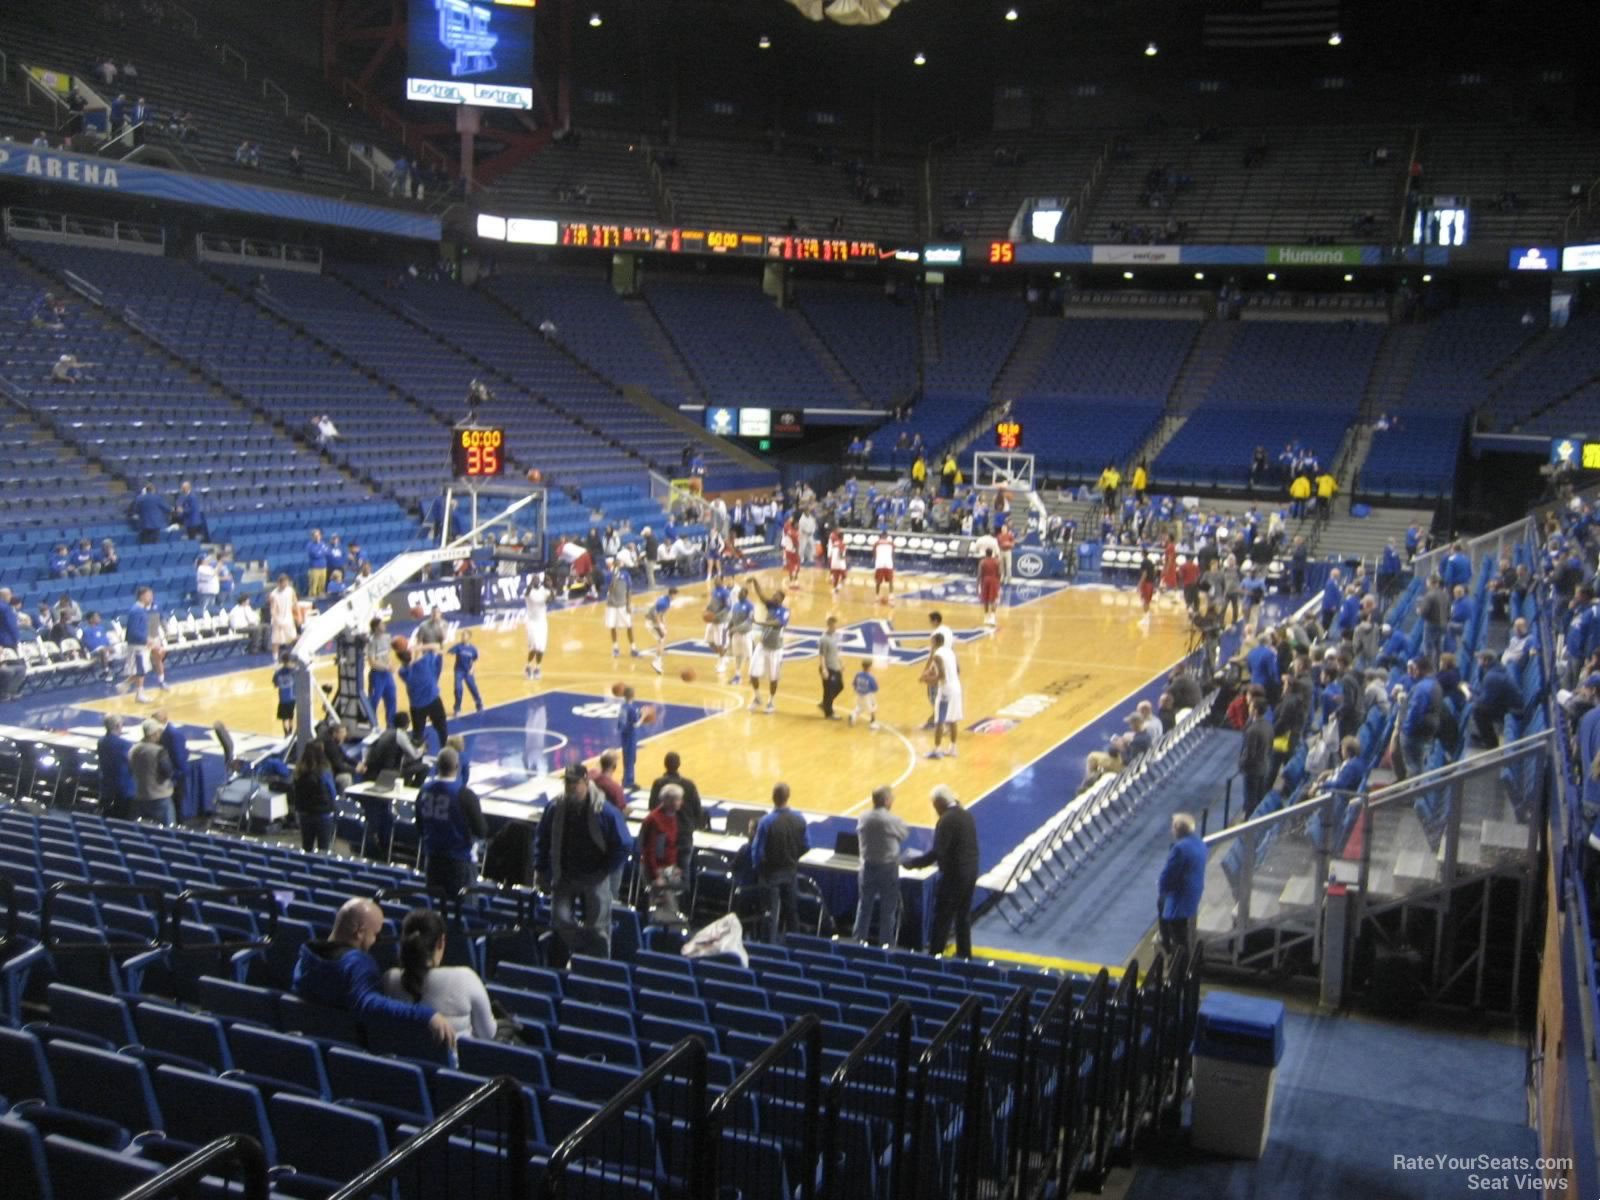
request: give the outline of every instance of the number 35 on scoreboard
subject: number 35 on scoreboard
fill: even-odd
[[[1023,425],[1018,421],[1007,419],[998,422],[995,428],[997,450],[1006,451],[1019,451],[1022,445],[1023,437]]]
[[[452,471],[455,478],[480,478],[501,476],[504,469],[504,430],[500,428],[476,427],[455,428],[452,443]]]

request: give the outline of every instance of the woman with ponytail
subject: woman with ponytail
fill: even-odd
[[[496,1037],[497,1024],[484,983],[470,967],[440,967],[445,951],[447,931],[443,918],[432,909],[413,909],[402,923],[399,954],[400,967],[387,970],[382,979],[383,993],[392,998],[428,1005],[450,1022],[457,1034],[492,1040]]]

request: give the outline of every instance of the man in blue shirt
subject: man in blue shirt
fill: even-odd
[[[98,666],[100,676],[104,682],[109,683],[113,681],[112,664],[112,651],[109,632],[102,622],[100,614],[96,611],[91,611],[86,615],[84,625],[80,633],[80,643],[84,651]]]
[[[645,720],[644,707],[636,701],[634,688],[629,686],[624,689],[616,721],[616,730],[622,754],[623,770],[622,786],[625,792],[632,792],[638,789],[635,773],[638,748],[638,728]]]
[[[131,819],[135,788],[129,758],[132,745],[122,734],[123,725],[122,718],[113,713],[104,717],[105,734],[98,741],[96,751],[100,782],[101,815],[122,819]]]
[[[1161,944],[1169,959],[1181,948],[1190,949],[1204,885],[1207,853],[1204,843],[1197,833],[1193,815],[1179,811],[1171,817],[1172,844],[1158,880],[1158,925]]]
[[[1585,713],[1579,722],[1577,732],[1579,768],[1582,779],[1581,803],[1586,821],[1593,821],[1600,813],[1600,779],[1596,778],[1594,767],[1600,755],[1600,705]],[[1592,674],[1583,680],[1581,686],[1589,691],[1591,700],[1600,686],[1600,674]]]
[[[1464,586],[1456,585],[1453,592],[1449,623],[1450,647],[1454,651],[1460,648],[1467,631],[1471,627],[1475,614],[1476,605]]]
[[[1274,703],[1281,694],[1281,681],[1278,656],[1269,634],[1259,634],[1256,643],[1245,658],[1251,682],[1264,690],[1270,703]]]
[[[1440,568],[1441,579],[1446,587],[1450,589],[1459,586],[1465,587],[1471,583],[1472,565],[1470,557],[1466,554],[1463,543],[1459,541],[1452,547],[1452,552],[1445,557]]]
[[[1401,569],[1401,559],[1393,538],[1390,538],[1380,555],[1377,567],[1377,580],[1379,600],[1386,604],[1398,586]]]
[[[1473,722],[1478,739],[1484,747],[1492,749],[1499,745],[1497,725],[1511,712],[1522,710],[1522,694],[1506,666],[1500,662],[1492,651],[1481,651],[1478,656],[1481,671],[1473,705]]]
[[[308,596],[312,598],[320,597],[325,593],[328,565],[328,546],[324,541],[321,529],[312,529],[306,548]]]
[[[184,528],[186,537],[203,541],[208,535],[208,528],[200,498],[193,490],[191,481],[183,480],[174,505],[174,515],[177,523]]]
[[[401,664],[398,672],[407,689],[411,714],[411,726],[420,742],[426,740],[425,726],[431,722],[438,741],[438,748],[443,748],[449,732],[444,705],[438,688],[444,662],[436,647],[425,646],[415,656],[411,650],[395,648],[393,652]]]
[[[476,704],[477,711],[482,713],[484,706],[474,673],[475,664],[479,656],[478,648],[473,644],[471,629],[461,628],[457,644],[449,650],[453,658],[454,699],[452,716],[459,716],[464,689],[469,690]]]
[[[488,832],[477,796],[460,778],[460,759],[455,747],[446,746],[439,752],[435,774],[424,783],[417,796],[416,810],[421,848],[427,860],[426,882],[429,887],[442,889],[452,898],[475,881],[476,873],[472,855],[474,841],[487,838]]]
[[[368,898],[349,899],[339,910],[329,940],[302,943],[293,974],[293,991],[308,1001],[351,1012],[359,1017],[377,1016],[426,1025],[437,1041],[453,1049],[457,1037],[449,1020],[429,1007],[387,998],[381,988],[379,967],[369,952],[384,929],[384,916],[377,904]]]
[[[1331,569],[1323,587],[1320,616],[1320,624],[1325,631],[1330,629],[1334,617],[1342,601],[1342,572],[1337,568]]]
[[[130,513],[140,544],[157,544],[160,540],[161,534],[168,524],[169,513],[165,501],[155,493],[151,485],[145,484],[131,505]]]
[[[180,821],[184,818],[190,760],[186,737],[170,719],[165,709],[157,709],[152,715],[162,725],[160,744],[166,751],[174,769],[172,802],[175,814]]]
[[[345,571],[348,563],[348,553],[342,543],[340,535],[334,533],[329,537],[326,555],[329,572],[336,570]]]
[[[789,808],[790,788],[785,782],[774,785],[772,796],[773,809],[763,817],[756,827],[751,847],[752,867],[766,892],[768,905],[766,940],[777,943],[780,934],[792,928],[798,915],[798,894],[796,885],[798,866],[809,845],[805,819]]]
[[[136,593],[135,603],[125,616],[125,639],[127,647],[127,684],[135,690],[136,703],[149,703],[149,698],[145,690],[146,679],[153,669],[153,640],[159,629],[159,614],[155,611],[152,588],[140,587]]]
[[[1443,699],[1436,680],[1431,675],[1432,665],[1426,658],[1414,658],[1408,664],[1408,675],[1410,679],[1404,714],[1399,727],[1399,744],[1402,772],[1397,770],[1397,778],[1409,778],[1422,774],[1426,769],[1427,759],[1438,733]]]

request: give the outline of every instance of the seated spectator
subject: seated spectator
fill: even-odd
[[[129,60],[122,66],[121,73],[124,79],[128,81],[135,81],[140,77],[139,72],[133,62]]]
[[[52,628],[57,640],[69,637],[77,637],[84,618],[83,612],[80,606],[70,594],[62,593],[59,597],[53,613],[53,621]]]
[[[339,431],[327,414],[322,414],[313,421],[313,425],[316,432],[318,444],[322,445],[340,437]]]
[[[69,558],[69,574],[84,576],[96,573],[97,569],[91,543],[88,538],[82,538],[70,553]]]
[[[31,144],[34,148],[49,149],[49,139],[45,132],[41,130],[36,135]]]
[[[487,1040],[496,1038],[497,1024],[486,988],[474,969],[464,966],[442,967],[448,933],[444,919],[434,910],[418,908],[407,914],[402,925],[399,954],[401,966],[388,969],[381,978],[383,993],[394,1001],[426,1005],[448,1021],[456,1034]]]
[[[118,69],[113,59],[109,55],[96,65],[93,72],[108,89],[117,81]]]
[[[65,543],[57,543],[52,550],[47,562],[48,577],[55,579],[64,578],[71,574],[68,549]]]
[[[119,570],[120,559],[114,543],[111,538],[102,539],[101,545],[95,556],[96,573],[115,573]]]
[[[299,177],[305,173],[301,153],[298,146],[292,146],[288,156],[288,169],[291,175]]]
[[[80,643],[87,656],[96,663],[103,681],[107,683],[113,682],[113,664],[115,655],[110,639],[110,632],[104,625],[98,611],[92,611],[87,614],[80,636]]]
[[[1523,618],[1517,618],[1513,623],[1501,661],[1506,667],[1514,670],[1520,668],[1537,645],[1536,637],[1531,633],[1527,620]]]
[[[253,654],[265,653],[268,649],[268,629],[262,621],[260,612],[256,609],[247,596],[241,594],[236,605],[228,613],[228,624],[231,632],[244,635],[246,639],[246,652]]]
[[[449,1020],[431,1007],[389,999],[381,990],[378,968],[369,951],[383,930],[384,920],[381,909],[370,899],[358,898],[347,901],[338,911],[330,939],[302,943],[293,976],[293,990],[304,999],[352,1012],[358,1016],[379,1015],[402,1021],[426,1024],[437,1040],[453,1048],[457,1032]]]
[[[53,382],[76,383],[82,381],[84,368],[95,364],[81,363],[74,354],[61,354],[52,368],[50,377]]]

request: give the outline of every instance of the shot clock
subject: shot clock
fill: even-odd
[[[1023,425],[1018,421],[1008,418],[997,422],[995,429],[996,445],[998,450],[1005,451],[1020,451],[1023,443]]]
[[[452,430],[451,461],[453,477],[463,479],[487,479],[500,477],[504,470],[504,430],[498,427],[464,426]]]

